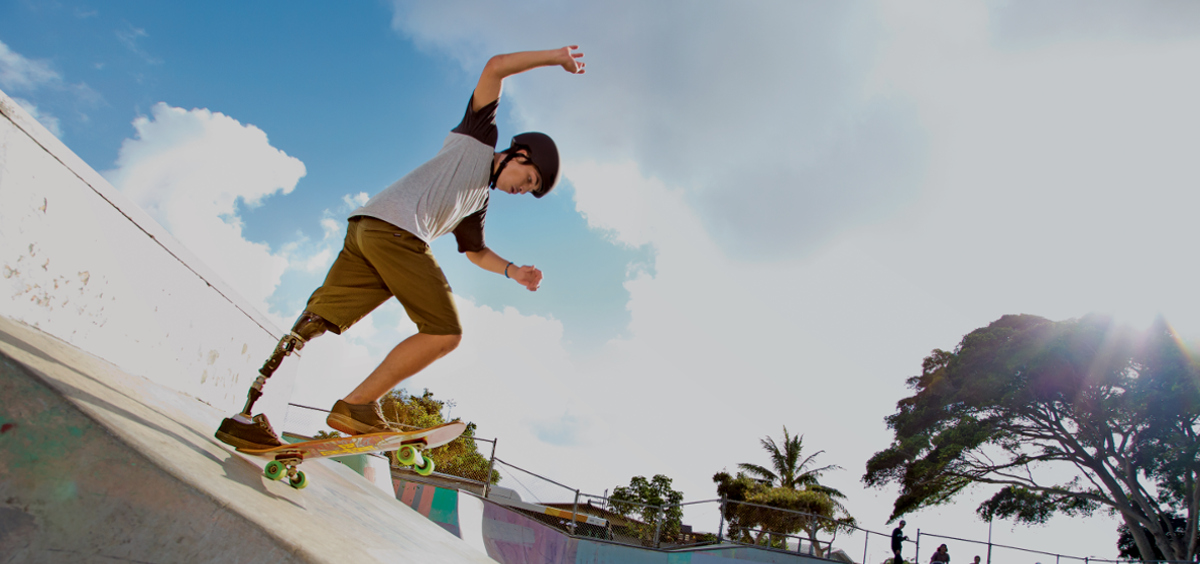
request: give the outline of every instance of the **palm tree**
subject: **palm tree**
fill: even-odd
[[[760,440],[763,449],[769,454],[772,469],[755,464],[745,463],[738,464],[741,474],[765,482],[768,487],[805,492],[810,496],[817,494],[817,505],[821,505],[820,499],[827,503],[823,518],[804,518],[799,525],[806,533],[812,546],[817,546],[817,536],[820,531],[832,532],[835,538],[838,531],[853,526],[854,520],[841,502],[846,496],[837,489],[819,484],[819,477],[827,471],[841,469],[838,465],[830,465],[814,468],[816,458],[825,451],[819,451],[803,458],[803,436],[791,436],[784,425],[782,447],[769,436]]]
[[[836,465],[829,465],[818,468],[809,468],[818,456],[826,451],[819,451],[801,460],[803,448],[803,436],[790,436],[785,425],[783,431],[783,449],[769,436],[760,440],[763,449],[768,452],[774,471],[759,465],[741,462],[737,467],[749,475],[768,482],[770,486],[791,489],[824,492],[832,498],[846,498],[840,491],[820,484],[818,479],[825,471],[843,469]]]

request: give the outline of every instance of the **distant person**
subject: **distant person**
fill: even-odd
[[[893,530],[891,538],[891,547],[894,554],[893,560],[893,564],[903,564],[902,554],[901,556],[903,542],[910,539],[904,535],[903,530],[907,521],[901,520],[896,528]]]
[[[388,299],[396,297],[419,331],[398,344],[372,373],[333,406],[326,423],[334,429],[352,435],[393,430],[383,416],[378,400],[402,381],[454,350],[460,342],[462,330],[450,286],[429,247],[434,239],[453,232],[459,249],[473,264],[533,291],[538,290],[544,274],[533,265],[516,265],[485,246],[484,223],[491,192],[542,197],[553,189],[559,177],[559,155],[555,143],[544,133],[530,132],[515,135],[506,149],[496,153],[498,133],[495,121],[504,78],[540,67],[559,67],[572,74],[583,74],[585,65],[575,45],[558,49],[504,54],[492,57],[484,67],[459,124],[448,133],[438,154],[374,196],[349,216],[345,243],[321,286],[312,294],[290,333],[282,338],[251,387],[243,412],[224,420],[215,434],[218,439],[237,448],[266,449],[283,445],[263,414],[251,415],[254,402],[262,395],[262,387],[284,358],[327,330],[341,334]]]
[[[973,564],[981,564],[981,557],[978,555],[977,554],[974,558]]]
[[[948,548],[946,544],[941,544],[936,550],[934,554],[931,557],[930,564],[949,564],[950,560],[950,556],[948,552]]]

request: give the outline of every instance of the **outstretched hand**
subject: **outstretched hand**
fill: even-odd
[[[530,291],[536,291],[539,287],[543,277],[542,272],[534,266],[528,265],[519,267],[515,271],[515,273],[510,272],[510,277],[514,280],[526,287]]]
[[[576,44],[562,48],[560,51],[560,56],[563,60],[560,64],[564,70],[573,74],[582,74],[586,71],[584,68],[586,64],[580,60],[583,56],[583,52],[578,52],[579,47]]]

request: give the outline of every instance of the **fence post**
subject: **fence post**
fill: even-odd
[[[663,506],[659,506],[657,509],[657,514],[655,530],[653,541],[654,548],[660,548],[660,534],[662,522],[664,515]]]
[[[920,537],[921,535],[920,530],[918,527],[916,540],[915,545],[915,549],[914,564],[919,564],[920,561],[919,556]]]
[[[862,564],[867,564],[868,546],[870,536],[870,532],[865,532],[864,537],[864,555],[862,560]],[[899,563],[893,563],[896,564],[901,564]]]
[[[724,519],[724,515],[726,511],[726,496],[722,495],[719,508],[720,514],[720,521],[717,538],[717,543],[718,545],[722,544],[723,528],[725,520]]]
[[[485,483],[483,491],[483,497],[487,498],[490,491],[492,473],[494,470],[496,446],[498,438],[492,440],[493,444],[487,474],[484,480]]]
[[[993,520],[989,519],[988,541],[987,564],[992,564],[992,546],[993,548],[992,539],[992,528]]]
[[[571,532],[572,536],[576,534],[577,522],[576,518],[577,514],[578,506],[578,502],[580,494],[580,490],[575,490],[575,495],[572,513]]]

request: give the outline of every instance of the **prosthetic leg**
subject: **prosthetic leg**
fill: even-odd
[[[252,416],[252,409],[255,403],[262,395],[262,389],[265,383],[278,368],[285,357],[301,349],[310,340],[334,328],[332,324],[314,313],[306,311],[297,320],[290,333],[282,337],[271,355],[259,371],[259,375],[252,384],[248,393],[248,399],[242,412],[230,418],[224,419],[215,436],[226,443],[239,448],[267,448],[282,445],[264,415]]]

